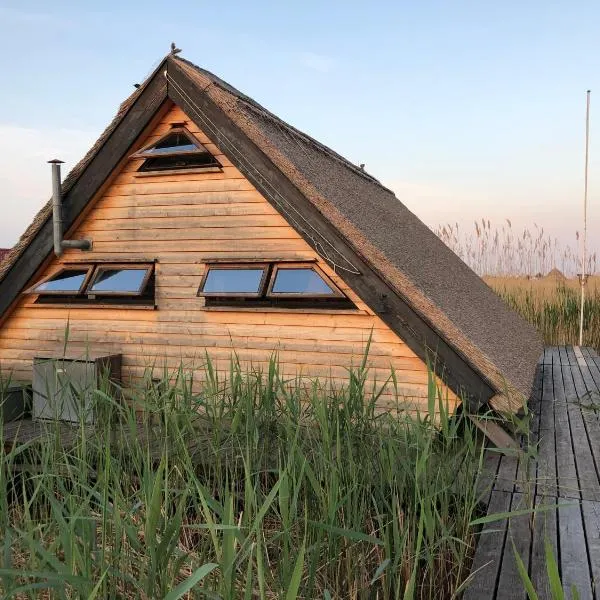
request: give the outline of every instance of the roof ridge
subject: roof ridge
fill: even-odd
[[[212,83],[227,92],[235,96],[237,100],[245,102],[248,106],[248,108],[255,111],[274,122],[277,126],[282,126],[287,129],[289,133],[300,138],[304,143],[308,144],[331,158],[335,160],[361,177],[394,195],[393,191],[381,183],[378,179],[331,148],[290,124],[279,117],[252,98],[211,72],[182,57],[178,56],[175,59],[184,63],[211,79]]]

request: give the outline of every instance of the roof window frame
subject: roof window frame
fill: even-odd
[[[214,262],[216,263],[206,262],[205,269],[198,289],[197,296],[209,298],[253,298],[255,299],[263,297],[265,293],[265,287],[270,276],[271,264],[267,262],[238,262],[224,263]],[[263,271],[257,292],[208,292],[202,291],[205,285],[211,270],[257,270],[261,267]]]
[[[93,265],[82,264],[81,266],[70,265],[66,265],[55,272],[39,280],[32,286],[25,290],[24,294],[31,294],[49,296],[66,296],[83,295],[95,269]],[[86,274],[81,285],[77,291],[69,290],[70,291],[60,290],[41,291],[37,289],[39,286],[52,280],[59,275],[69,271],[86,271]]]
[[[112,263],[108,264],[98,264],[94,265],[93,273],[82,293],[88,297],[142,297],[144,294],[151,278],[154,273],[155,267],[154,263]],[[93,291],[92,288],[94,284],[101,272],[110,271],[116,270],[144,270],[146,271],[138,292],[110,291]]]
[[[154,174],[178,172],[203,171],[215,171],[215,169],[222,171],[223,167],[219,160],[206,147],[198,138],[183,125],[178,123],[156,141],[149,143],[130,155],[130,159],[141,159],[145,161],[137,168],[136,174]],[[192,157],[198,155],[208,155],[213,160],[205,165],[174,166],[154,169],[150,168],[144,169],[146,162],[152,159],[180,157]],[[197,150],[151,153],[150,150],[158,145],[161,141],[174,134],[180,133],[187,137],[189,141],[197,146]]]
[[[348,298],[331,279],[314,263],[298,262],[300,263],[287,263],[283,264],[273,263],[268,287],[265,294],[265,298],[272,298],[279,299],[283,298],[296,299],[301,298],[309,300],[314,299]],[[305,293],[300,293],[294,292],[290,293],[280,292],[274,292],[273,289],[279,270],[290,270],[293,269],[304,269],[314,271],[325,283],[332,290],[333,294]]]

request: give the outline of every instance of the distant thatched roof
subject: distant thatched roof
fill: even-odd
[[[563,282],[567,280],[567,278],[559,269],[555,267],[550,271],[548,273],[545,277],[547,279],[551,279],[556,281]]]
[[[456,356],[501,398],[496,406],[516,410],[530,393],[537,361],[542,351],[541,339],[534,328],[513,311],[424,224],[376,179],[329,148],[284,122],[257,103],[214,75],[181,58],[169,56],[121,107],[117,116],[94,147],[65,181],[65,203],[69,201],[69,188],[89,169],[94,168],[93,158],[130,113],[142,114],[145,89],[151,89],[157,78],[167,76],[166,97],[196,106],[209,106],[236,131],[248,149],[256,148],[311,205],[316,222],[337,233],[359,260],[364,261],[386,287],[383,295],[365,284],[362,293],[368,304],[382,306],[382,319],[401,319],[386,304],[386,297],[405,302],[425,326],[439,335],[439,355]],[[51,210],[47,205],[35,219],[6,264],[0,267],[0,298],[3,293],[3,281],[18,262],[21,254],[42,228],[48,226]],[[238,148],[228,148],[226,143],[221,149],[235,164],[243,158]],[[415,333],[413,324],[406,322],[398,333],[405,339]],[[273,175],[259,173],[254,182],[259,189]],[[216,145],[223,145],[227,137],[219,130]],[[20,290],[10,291],[16,297]],[[248,168],[238,167],[247,174]]]

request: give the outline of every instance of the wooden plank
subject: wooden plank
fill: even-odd
[[[565,397],[570,427],[580,491],[583,495],[584,488],[590,496],[588,499],[596,499],[596,495],[600,493],[600,489],[587,436],[587,432],[582,417],[579,397],[585,395],[586,390],[582,388],[582,380],[578,378],[579,394],[574,381],[575,370],[579,373],[579,366],[562,366]]]
[[[566,347],[562,345],[558,347],[560,366],[569,366],[569,359],[566,351]]]
[[[487,510],[491,499],[491,495],[494,488],[497,475],[501,460],[501,453],[492,448],[487,448],[484,454],[482,469],[478,482],[478,494]]]
[[[552,362],[544,365],[542,376],[542,393],[540,423],[536,441],[539,445],[538,452],[538,458],[536,462],[537,470],[532,474],[537,486],[537,492],[554,495],[558,494],[557,468],[556,459],[554,385]]]
[[[600,503],[586,500],[582,500],[582,510],[588,557],[591,571],[592,585],[597,599],[600,591]]]
[[[189,239],[185,241],[164,239],[155,241],[131,240],[126,243],[127,255],[149,255],[158,256],[162,254],[176,253],[180,255],[191,253],[203,255],[208,261],[212,253],[220,252],[228,242],[224,240],[210,240],[202,239]],[[234,254],[241,257],[260,256],[267,252],[276,253],[299,253],[307,251],[304,240],[298,238],[288,239],[241,239],[232,244]],[[95,252],[102,253],[119,253],[123,256],[123,241],[94,241]]]
[[[575,356],[576,362],[580,367],[584,367],[587,366],[585,357],[584,356],[582,352],[581,347],[577,346],[573,348],[573,352]]]
[[[215,244],[219,243],[221,247],[224,241],[229,242],[233,240],[254,240],[260,244],[260,240],[272,239],[277,240],[301,240],[297,233],[287,226],[258,227],[254,226],[237,228],[225,227],[221,228],[191,227],[185,229],[177,228],[137,229],[113,229],[107,225],[106,229],[93,231],[85,231],[79,232],[93,239],[95,245],[99,242],[156,242],[167,243],[176,241],[180,246],[182,242],[195,244],[209,240]],[[151,244],[148,250],[150,252]]]
[[[463,595],[463,600],[478,600],[487,599],[491,600],[495,599],[496,585],[500,572],[508,522],[504,519],[503,521],[486,524],[479,535],[471,572],[473,578]],[[503,491],[493,491],[488,509],[488,514],[509,512],[512,494]]]
[[[572,442],[567,402],[563,377],[563,368],[561,364],[553,364],[552,370],[553,374],[555,417],[555,436],[557,460],[558,483],[561,497],[580,498],[579,488]]]
[[[537,495],[535,501],[536,512],[533,516],[533,523],[531,557],[529,575],[540,600],[551,600],[552,596],[545,553],[546,539],[550,542],[554,555],[558,561],[559,554],[558,547],[557,514],[556,509],[544,510],[544,507],[556,505],[558,499],[554,496]]]
[[[515,488],[515,484],[517,477],[517,472],[519,460],[518,456],[514,455],[503,455],[499,466],[495,489],[501,491],[512,493]]]
[[[145,191],[148,193],[137,194],[123,188],[110,186],[105,195],[108,199],[120,196],[137,199],[141,202],[146,202],[141,196],[171,195],[175,196],[208,192],[252,191],[257,191],[251,182],[246,179],[223,179],[217,180],[213,179],[196,181],[193,185],[186,188],[167,186],[167,191],[161,192],[155,189]]]
[[[266,202],[259,192],[253,189],[249,190],[213,190],[207,189],[200,192],[172,194],[161,194],[138,196],[112,196],[110,186],[106,193],[98,200],[97,207],[106,209],[111,208],[121,208],[134,207],[139,205],[168,207],[174,205],[192,205],[200,203],[207,205],[217,204],[260,203]]]
[[[273,215],[278,216],[276,210],[267,203],[248,202],[250,203],[222,204],[216,204],[178,205],[166,207],[162,206],[147,206],[141,205],[130,207],[104,209],[100,207],[93,211],[93,220],[134,219],[162,218],[171,220],[175,218],[202,217],[216,217],[256,215],[265,216]]]
[[[590,442],[589,432],[590,426],[586,423],[582,414],[582,403],[588,392],[582,377],[579,365],[576,361],[572,366],[563,368],[563,376],[568,403],[568,410],[580,491],[582,499],[600,501],[600,481]]]
[[[489,419],[483,419],[470,414],[468,416],[471,421],[472,421],[497,448],[510,449],[517,451],[520,450],[519,444],[497,423]]]
[[[166,183],[177,182],[185,182],[228,179],[240,179],[244,176],[233,166],[224,166],[220,171],[207,171],[199,173],[188,172],[172,173],[167,172],[159,174],[153,174],[150,176],[146,174],[121,171],[114,181],[114,186],[139,186],[144,185],[150,188],[159,187]]]
[[[542,373],[542,390],[539,431],[551,431],[554,436],[555,422],[554,399],[554,389],[553,368],[552,363],[548,364],[545,364]]]
[[[565,349],[569,366],[572,366],[577,364],[577,356],[576,354],[573,346],[566,346]]]
[[[529,564],[531,540],[530,519],[529,515],[510,517],[508,525],[507,537],[504,546],[501,568],[497,587],[496,600],[526,600],[526,592],[519,574],[515,557],[515,551],[519,556],[528,570]],[[519,493],[513,493],[510,512],[528,508],[525,496]]]
[[[557,463],[555,440],[554,432],[545,429],[540,435],[538,450],[538,455],[536,463],[537,471],[535,475],[536,489],[538,495],[556,496],[558,492]]]
[[[588,563],[587,549],[580,503],[571,499],[560,499],[558,513],[558,524],[560,551],[560,568],[561,578],[566,597],[571,598],[571,589],[574,585],[578,592],[580,600],[593,600],[591,578]]]
[[[542,361],[536,369],[534,384],[531,397],[528,406],[530,417],[530,431],[534,440],[537,440],[537,435],[540,429],[540,425],[542,408],[542,400],[544,380],[544,371],[546,367]]]
[[[550,358],[551,358],[552,365],[560,365],[560,359],[559,348],[558,346],[554,346],[549,349]]]

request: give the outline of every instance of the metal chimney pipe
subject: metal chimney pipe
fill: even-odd
[[[49,161],[52,169],[52,194],[53,216],[53,230],[54,252],[57,257],[61,256],[65,248],[72,248],[84,250],[89,250],[93,247],[91,240],[63,240],[62,194],[61,175],[61,165],[63,161],[56,159]]]
[[[62,209],[61,166],[63,161],[56,159],[50,161],[52,172],[52,194],[53,216],[53,229],[54,251],[56,256],[60,257],[63,252],[62,240],[63,232]]]

